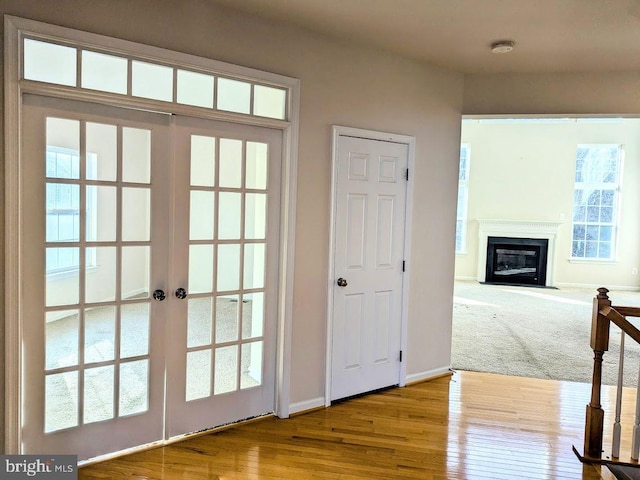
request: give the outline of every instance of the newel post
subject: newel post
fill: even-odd
[[[591,399],[586,408],[586,417],[584,447],[584,457],[601,458],[602,453],[604,412],[601,405],[602,360],[604,352],[608,350],[610,322],[607,318],[599,313],[604,306],[611,306],[611,301],[607,295],[608,289],[600,287],[593,304],[591,338],[590,345],[594,352],[594,360]]]

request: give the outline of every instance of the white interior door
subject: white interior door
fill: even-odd
[[[275,411],[275,376],[280,195],[281,131],[177,116],[175,124],[175,149],[176,167],[174,175],[176,186],[173,285],[186,291],[188,297],[177,300],[169,331],[173,344],[168,371],[168,399],[167,418],[170,437],[269,413]]]
[[[152,291],[166,288],[168,269],[169,196],[158,193],[169,191],[169,116],[25,95],[23,107],[23,164],[21,221],[23,230],[23,283],[21,295],[23,325],[22,420],[22,453],[72,453],[83,459],[163,439],[166,301],[153,301]]]
[[[337,142],[336,157],[334,274],[332,344],[331,401],[389,386],[399,384],[403,279],[403,263],[408,153],[408,145],[404,144],[344,136],[340,135]]]
[[[23,325],[22,418],[22,453],[74,453],[81,460],[268,413],[275,410],[275,376],[280,196],[281,131],[192,119],[34,96],[23,97],[23,177],[22,188],[23,287],[21,295]]]

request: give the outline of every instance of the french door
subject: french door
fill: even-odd
[[[263,129],[27,95],[23,96],[21,229],[24,237],[22,275],[22,453],[74,453],[82,460],[274,411],[275,333],[279,202],[280,131]]]
[[[170,323],[170,342],[177,347],[169,350],[167,377],[167,420],[169,437],[256,416],[274,411],[275,383],[278,236],[281,132],[262,128],[246,127],[177,116],[175,123],[175,167],[173,176],[177,200],[173,204],[175,218],[172,277],[176,286],[188,285],[188,298],[174,302],[173,317],[183,320]]]

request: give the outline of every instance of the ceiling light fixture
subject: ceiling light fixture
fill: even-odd
[[[511,52],[514,48],[515,42],[508,40],[502,40],[491,43],[491,52],[497,54],[501,54]]]

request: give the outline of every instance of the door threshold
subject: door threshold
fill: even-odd
[[[88,467],[92,465],[146,451],[152,449],[165,447],[177,443],[198,437],[216,433],[240,426],[260,421],[275,416],[274,412],[262,415],[215,427],[206,428],[201,430],[172,437],[166,440],[161,440],[102,455],[78,462],[78,468]]]
[[[334,400],[332,400],[330,405],[334,405],[348,401],[354,399],[366,396],[371,394],[375,394],[380,393],[384,391],[393,389],[399,387],[398,383],[393,385],[391,385],[368,391],[349,396]]]

